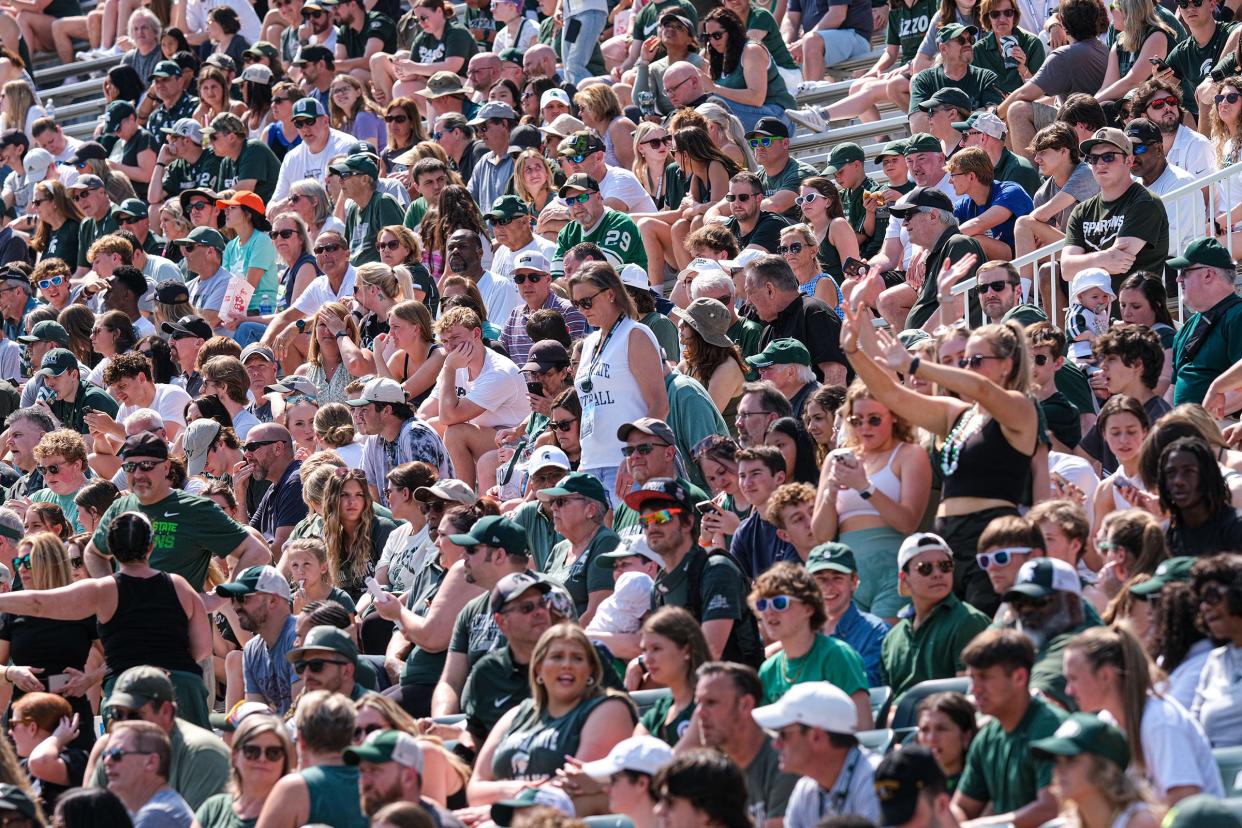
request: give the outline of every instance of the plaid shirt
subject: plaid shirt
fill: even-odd
[[[526,323],[533,312],[523,302],[512,310],[501,334],[500,341],[508,351],[513,362],[520,367],[526,363],[530,349],[533,344],[525,329]],[[581,339],[589,332],[590,328],[581,312],[572,306],[570,302],[550,291],[547,298],[539,309],[551,308],[557,310],[565,321],[573,340]]]

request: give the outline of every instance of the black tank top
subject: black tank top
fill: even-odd
[[[945,476],[942,492],[942,500],[954,497],[976,497],[1004,500],[1014,504],[1029,504],[1032,478],[1031,457],[1019,451],[1006,439],[999,423],[992,416],[982,415],[986,418],[982,426],[970,433],[960,445],[960,452],[951,450],[953,432],[941,453]],[[955,425],[954,431],[963,426],[974,410],[968,410],[962,414]],[[949,467],[953,457],[956,457],[956,468]]]
[[[169,670],[196,672],[200,669],[190,654],[189,621],[181,604],[170,576],[161,572],[149,578],[139,578],[118,573],[112,576],[116,582],[118,594],[117,610],[111,619],[98,625],[109,674],[114,676],[133,666],[150,665]]]

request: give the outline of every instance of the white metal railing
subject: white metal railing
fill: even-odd
[[[1180,255],[1189,241],[1207,235],[1216,236],[1213,224],[1215,217],[1228,212],[1239,200],[1232,195],[1240,185],[1233,180],[1242,173],[1242,161],[1185,184],[1160,197],[1170,220],[1170,256]],[[1031,266],[1031,303],[1045,310],[1051,321],[1057,322],[1057,293],[1056,288],[1058,254],[1068,243],[1062,239],[1016,258],[1011,263],[1021,271]],[[1046,272],[1051,276],[1049,282],[1053,287],[1047,308],[1040,294],[1041,275]],[[951,293],[956,296],[966,293],[975,286],[975,279],[966,279],[951,288]],[[1179,283],[1177,302],[1178,323],[1183,324],[1185,317],[1182,292]],[[1232,251],[1233,222],[1224,227],[1224,245]],[[1189,223],[1183,232],[1183,218],[1188,210],[1196,210],[1200,215],[1186,218]],[[1203,215],[1205,191],[1207,198],[1208,213]],[[969,325],[969,302],[966,311]]]

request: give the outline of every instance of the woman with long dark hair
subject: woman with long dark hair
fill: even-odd
[[[469,191],[463,186],[449,185],[441,192],[438,204],[429,209],[420,226],[420,234],[423,245],[423,263],[434,278],[438,280],[444,271],[444,252],[449,237],[455,230],[468,229],[479,234],[483,251],[482,265],[486,269],[490,264],[492,253],[489,231],[484,222],[480,211]]]
[[[963,694],[949,691],[930,695],[919,704],[916,713],[917,729],[916,742],[930,751],[946,777],[946,789],[951,792],[955,790],[965,766],[965,761],[971,741],[978,732],[977,711],[971,701]]]
[[[91,334],[91,343],[93,351],[103,357],[93,368],[89,377],[90,381],[100,387],[105,387],[102,375],[115,356],[129,352],[136,345],[137,337],[132,322],[126,314],[120,311],[111,310],[104,313],[96,319]]]
[[[815,447],[802,422],[794,417],[781,417],[769,425],[764,444],[779,448],[785,460],[787,471],[786,482],[800,482],[814,485],[818,482],[819,468],[815,461]]]
[[[357,602],[365,588],[364,579],[374,574],[374,570],[388,536],[397,526],[391,519],[375,513],[365,474],[360,470],[338,468],[328,481],[323,498],[323,536],[328,548],[334,582]]]
[[[796,102],[788,90],[770,53],[758,42],[747,38],[745,24],[734,13],[723,7],[716,7],[702,19],[702,31],[708,47],[708,58],[711,80],[703,82],[703,91],[726,99],[732,112],[739,118],[747,131],[752,130],[761,117],[774,117],[789,125],[785,111],[796,106]]]
[[[642,625],[640,640],[643,670],[652,681],[670,691],[642,716],[634,731],[635,736],[651,734],[673,747],[684,741],[687,745],[695,742],[686,737],[693,727],[692,720],[695,708],[694,693],[698,667],[711,660],[710,651],[699,624],[686,609],[666,605],[646,618]]]
[[[180,374],[171,347],[167,339],[155,334],[151,334],[138,340],[135,346],[135,350],[145,356],[150,360],[152,371],[151,381],[158,384],[171,384]]]
[[[262,64],[253,64],[243,71],[240,78],[240,85],[242,101],[247,109],[242,118],[251,139],[262,139],[265,131],[273,122],[272,102],[273,94],[273,76],[271,70]],[[278,156],[279,161],[284,156]]]
[[[422,249],[418,234],[404,225],[389,225],[380,230],[375,243],[382,263],[392,268],[398,279],[413,291],[404,298],[422,302],[434,317],[438,312],[439,291],[435,281],[422,263]]]
[[[386,145],[379,149],[382,174],[391,177],[394,173],[408,172],[410,165],[395,163],[395,159],[409,151],[419,143],[427,139],[422,123],[422,117],[414,100],[402,97],[391,101],[383,108],[383,118],[386,128]]]
[[[84,216],[70,197],[68,192],[60,181],[43,181],[35,185],[30,205],[39,219],[30,246],[39,253],[40,260],[56,258],[75,268],[79,229]]]
[[[706,390],[727,424],[734,422],[748,368],[743,361],[738,346],[726,335],[732,321],[727,308],[716,299],[700,298],[691,303],[682,314],[679,332],[682,351],[678,372],[697,380]]]
[[[1105,477],[1095,491],[1091,510],[1094,517],[1093,524],[1099,526],[1110,512],[1131,507],[1132,503],[1122,494],[1137,487],[1145,491],[1139,469],[1143,441],[1149,432],[1149,423],[1146,410],[1135,398],[1124,395],[1114,395],[1103,405],[1097,418],[1096,427],[1104,442],[1118,463],[1117,471]]]

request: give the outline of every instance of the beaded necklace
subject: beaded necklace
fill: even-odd
[[[984,415],[979,411],[977,406],[972,406],[958,421],[946,438],[941,455],[941,469],[945,477],[949,477],[957,470],[961,452],[965,444],[983,425]]]

